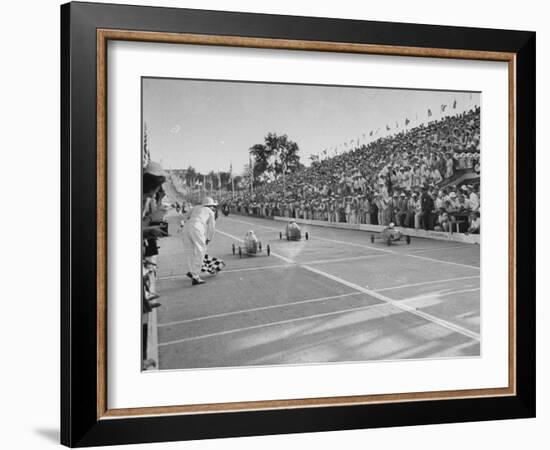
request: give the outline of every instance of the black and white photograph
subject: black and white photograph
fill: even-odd
[[[213,80],[142,77],[142,266],[143,276],[142,353],[144,370],[188,369],[477,357],[481,356],[480,260],[481,94],[475,92]]]

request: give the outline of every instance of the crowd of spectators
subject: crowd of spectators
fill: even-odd
[[[156,292],[155,285],[157,270],[158,239],[167,235],[167,224],[163,220],[166,210],[162,203],[165,194],[162,186],[166,179],[166,173],[157,162],[149,161],[143,170],[142,220],[142,368],[145,370],[156,365],[155,361],[147,354],[148,326],[151,311],[161,305],[158,301],[159,296]]]
[[[472,110],[423,125],[357,147],[345,153],[314,162],[308,167],[271,182],[255,187],[254,191],[244,190],[229,194],[222,200],[236,212],[266,216],[280,216],[357,224],[389,225],[393,221],[397,226],[433,230],[478,233],[480,217],[479,175],[480,171],[480,111],[477,107]],[[465,181],[463,174],[469,175]]]

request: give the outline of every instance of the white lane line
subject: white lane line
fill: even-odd
[[[394,300],[379,293],[343,279],[320,270],[313,267],[303,266],[302,267],[312,272],[323,276],[344,285],[355,289],[369,295],[406,312],[411,313],[428,321],[473,339],[480,341],[480,337],[479,334],[465,328],[429,314],[395,300]]]
[[[285,264],[272,265],[266,266],[262,266],[247,268],[224,270],[219,274],[223,275],[229,273],[234,273],[248,271],[264,270],[268,269],[287,268],[292,267],[295,265],[287,263]]]
[[[254,312],[287,307],[292,306],[338,299],[351,296],[364,295],[362,292],[352,292],[349,293],[312,299],[281,304],[262,307],[253,308],[242,310],[223,313],[183,320],[164,323],[157,326],[162,327],[175,326],[179,325],[199,321],[236,315]]]
[[[288,264],[283,264],[263,266],[258,266],[247,268],[224,270],[217,275],[219,276],[224,274],[231,273],[249,271],[254,271],[279,268],[292,267],[295,265],[291,264],[286,263]],[[183,279],[187,278],[187,274],[179,274],[175,275],[167,276],[157,278],[157,281],[172,280]]]
[[[452,265],[471,269],[480,270],[480,267],[478,266],[471,265],[448,261],[432,258],[422,256],[408,253],[403,253],[390,250],[385,248],[379,247],[375,247],[363,244],[354,243],[350,242],[321,237],[315,234],[315,239],[339,244],[346,245],[368,249],[396,255],[401,256],[406,256],[439,263]],[[251,222],[247,222],[233,219],[228,219],[232,221],[255,226],[273,230],[279,230],[275,228],[257,224]]]
[[[264,266],[258,266],[246,268],[223,270],[218,274],[218,276],[230,273],[234,273],[251,271],[268,270],[273,269],[294,267],[299,264],[324,264],[334,262],[344,262],[354,260],[370,259],[382,255],[367,255],[355,257],[308,261],[299,263],[297,262]],[[187,274],[177,274],[173,275],[160,277],[155,281],[162,281],[183,279],[187,278]]]
[[[465,280],[469,279],[480,278],[479,274],[474,276],[461,277],[444,279],[430,281],[401,285],[383,288],[377,289],[373,291],[380,292],[391,290],[394,290],[425,285],[456,281]]]
[[[470,288],[472,289],[467,289],[451,291],[442,293],[437,293],[420,296],[415,297],[411,297],[395,301],[404,302],[412,302],[417,300],[421,300],[436,299],[442,297],[463,293],[479,291],[481,288]]]
[[[415,250],[412,251],[415,253],[426,252],[443,250],[447,250],[463,248],[468,248],[467,244],[462,244],[464,245],[448,246],[446,247],[430,248]],[[469,244],[469,245],[473,245],[474,244]]]
[[[374,254],[372,255],[367,255],[354,257],[340,258],[334,259],[316,260],[301,262],[298,264],[310,264],[308,265],[322,264],[338,262],[344,262],[356,260],[369,259],[381,256],[384,256],[380,254]]]
[[[222,231],[218,229],[216,232],[231,238],[239,242],[243,243],[245,242],[241,239],[229,233]],[[272,251],[271,250],[271,255],[275,256],[290,264],[295,264],[295,261],[292,260],[283,256]]]
[[[303,321],[311,320],[342,314],[378,308],[392,306],[385,303],[379,303],[377,304],[364,306],[326,313],[317,314],[303,317],[256,325],[223,331],[221,332],[213,333],[180,339],[159,343],[159,347],[183,343],[196,340],[222,336],[266,327],[282,325]]]
[[[422,256],[411,254],[407,254],[404,256],[407,256],[424,260],[440,263],[463,267],[477,270],[477,271],[481,270],[479,266],[472,265],[460,263],[448,261]]]

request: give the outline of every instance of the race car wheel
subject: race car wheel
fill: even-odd
[[[306,240],[309,240],[309,233],[307,232],[305,232],[305,236]]]
[[[261,242],[258,242],[258,246],[260,253],[262,250],[262,246]]]
[[[267,248],[267,255],[270,256],[270,250],[271,252],[270,246],[268,243]]]
[[[279,233],[280,240],[282,240],[282,232]]]
[[[406,243],[409,244],[411,243],[411,237],[407,235],[406,238]]]
[[[375,239],[374,235],[371,235],[370,237],[371,243],[374,243]]]
[[[232,244],[232,254],[235,255],[235,244]]]
[[[242,258],[242,250],[240,246],[239,246],[238,250],[239,258]]]

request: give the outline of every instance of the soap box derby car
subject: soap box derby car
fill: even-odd
[[[394,223],[390,223],[387,227],[383,229],[381,233],[376,237],[373,233],[371,236],[371,243],[374,243],[376,239],[378,239],[385,243],[389,246],[397,242],[402,242],[402,237],[408,245],[411,241],[411,237],[407,235],[404,235],[401,231],[396,228]]]
[[[297,223],[296,223],[295,219],[291,219],[286,226],[284,231],[279,232],[279,238],[283,240],[283,233],[287,240],[297,241],[302,239],[302,235],[301,230]],[[306,240],[309,240],[309,233],[306,231],[304,234]]]
[[[255,235],[254,231],[251,230],[246,233],[244,240],[244,245],[236,247],[235,244],[232,244],[232,251],[233,255],[238,254],[241,259],[244,254],[254,256],[262,253],[263,251],[262,244]],[[270,256],[271,250],[269,243],[265,249],[267,256]]]

